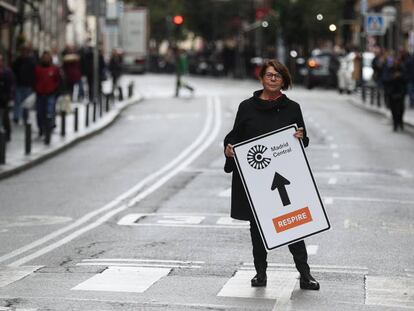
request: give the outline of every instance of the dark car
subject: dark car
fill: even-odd
[[[337,86],[337,71],[339,67],[339,62],[337,58],[334,54],[327,52],[322,52],[320,53],[316,53],[307,60],[306,66],[306,70],[304,73],[304,83],[307,88],[310,89],[316,86],[320,86],[336,88]]]

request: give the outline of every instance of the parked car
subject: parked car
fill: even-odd
[[[327,52],[314,52],[314,54],[307,60],[306,65],[306,70],[302,72],[304,72],[304,83],[307,88],[310,89],[316,86],[332,87],[335,88],[337,87],[337,71],[339,67],[339,62],[337,58],[333,53]]]

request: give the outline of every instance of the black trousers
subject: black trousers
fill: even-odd
[[[396,99],[392,99],[390,103],[390,107],[392,115],[393,121],[393,126],[395,132],[399,127],[403,130],[403,122],[404,108],[405,110],[404,103],[404,97]]]
[[[257,273],[261,272],[265,272],[267,268],[267,252],[264,246],[255,220],[250,220],[250,230],[253,248],[253,255],[255,268]],[[293,256],[294,261],[295,265],[301,276],[306,277],[310,274],[310,270],[309,266],[307,262],[308,257],[305,242],[302,240],[288,246],[290,251]]]

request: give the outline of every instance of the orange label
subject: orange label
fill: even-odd
[[[308,208],[309,207],[307,207],[300,209],[283,215],[273,219],[273,223],[275,227],[277,233],[279,233],[290,229],[301,225],[312,221],[312,217]]]

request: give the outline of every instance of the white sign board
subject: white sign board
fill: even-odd
[[[365,32],[369,35],[373,36],[378,35],[384,35],[386,30],[386,24],[384,18],[384,16],[380,14],[373,14],[369,13],[371,14],[366,14],[365,19]]]
[[[236,164],[265,246],[269,250],[297,241],[309,236],[329,229],[330,225],[301,141],[294,137],[296,126],[292,125],[237,144],[234,147]]]

